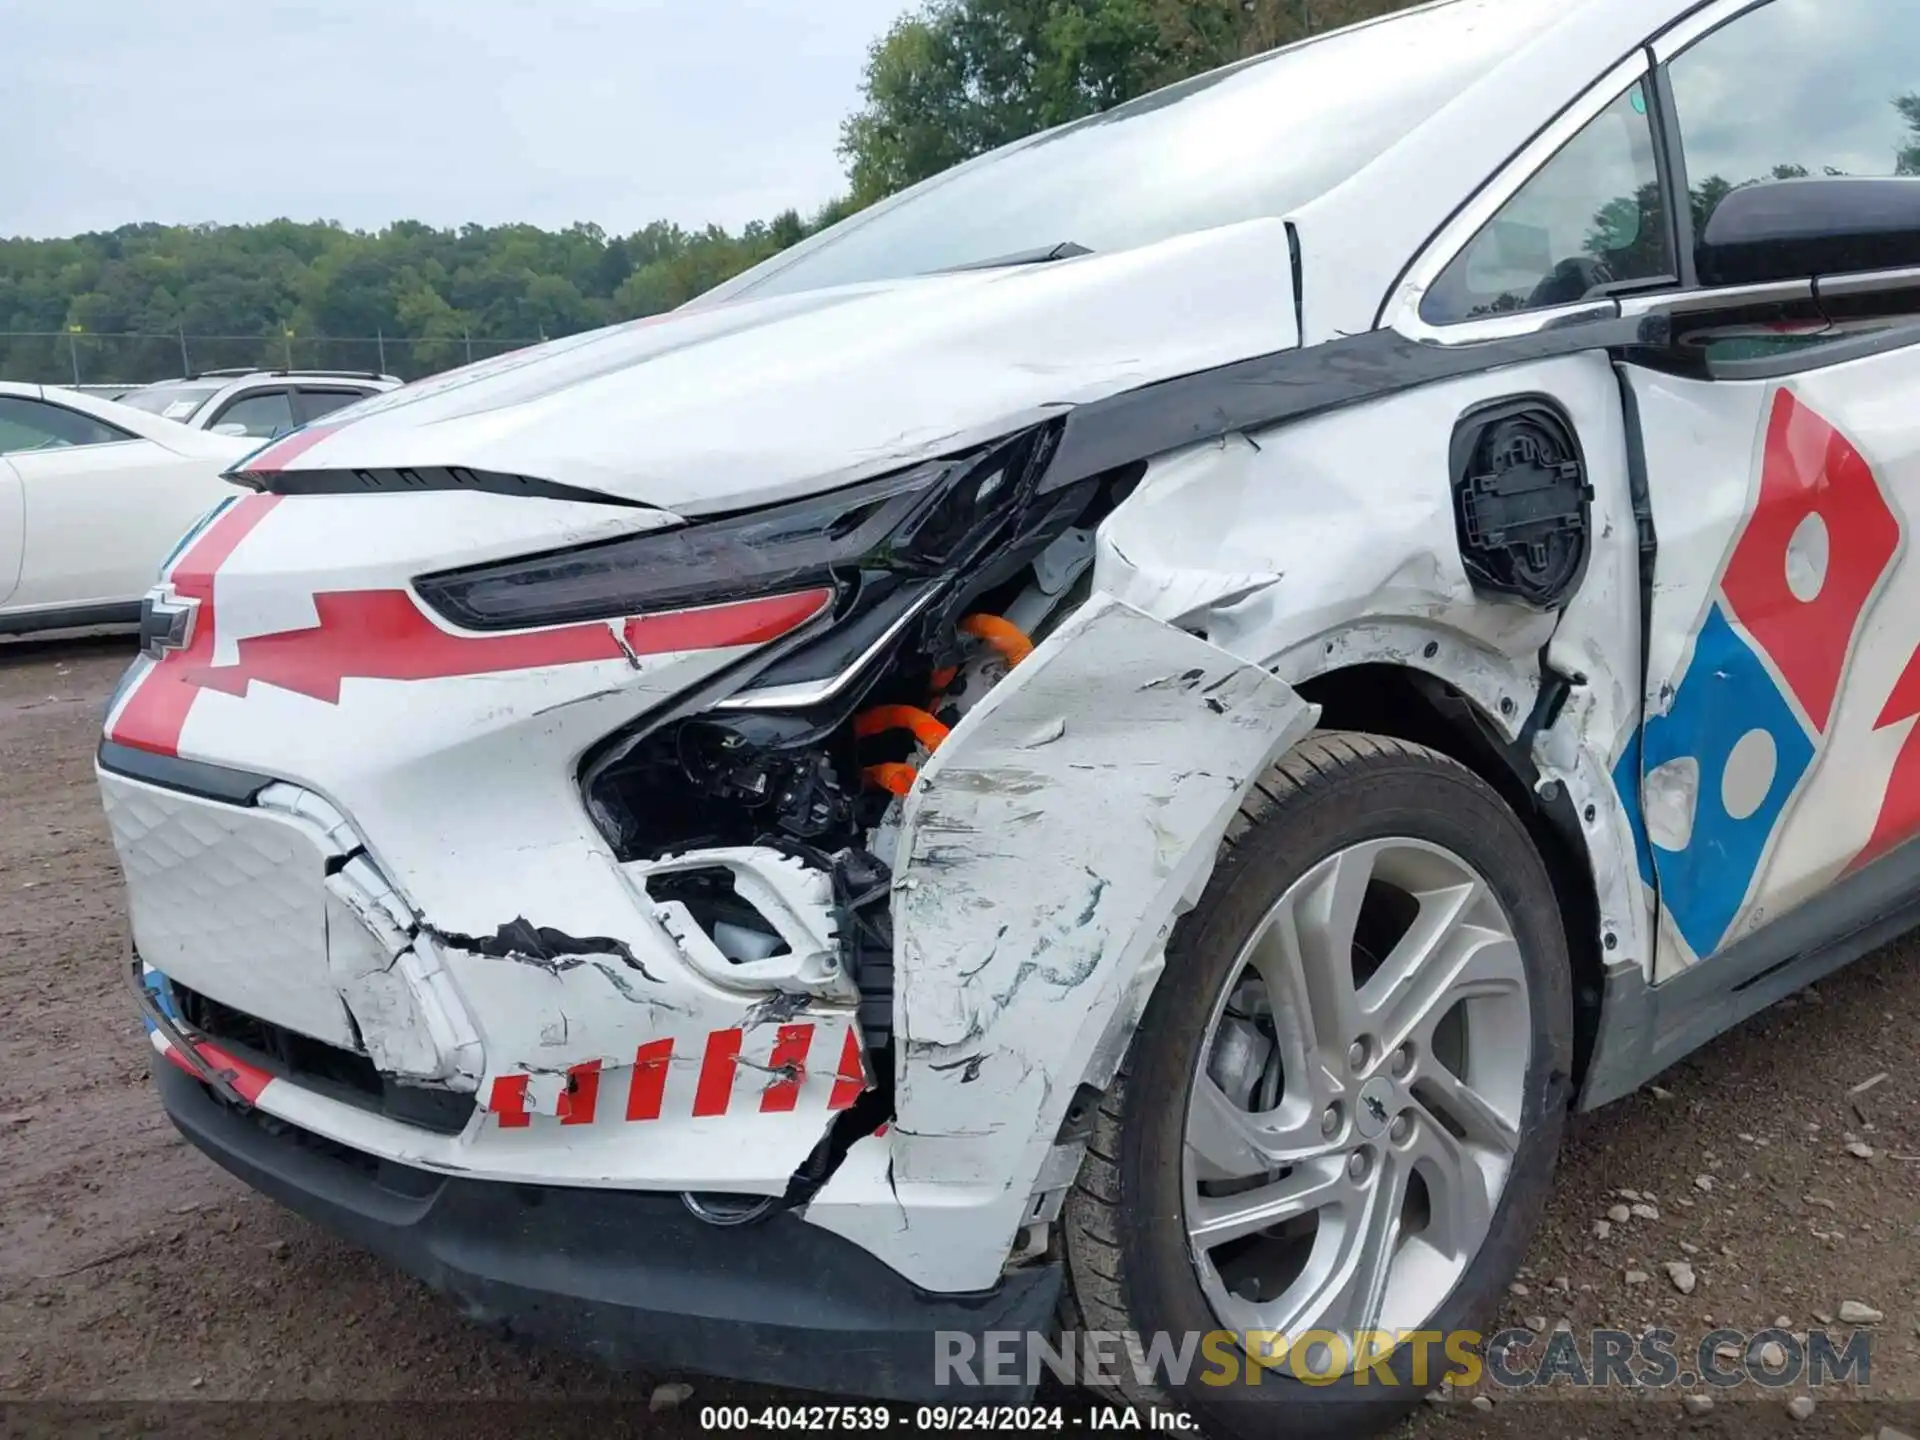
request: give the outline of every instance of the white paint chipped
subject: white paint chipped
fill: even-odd
[[[1690,842],[1697,811],[1700,788],[1700,766],[1695,758],[1688,756],[1664,763],[1646,772],[1642,784],[1642,805],[1649,840],[1657,847],[1669,851],[1684,851]]]

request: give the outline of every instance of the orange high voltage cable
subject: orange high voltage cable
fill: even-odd
[[[903,763],[884,763],[863,768],[863,779],[877,787],[897,796],[905,796],[910,790],[919,773],[914,766]]]
[[[998,616],[981,613],[965,617],[957,627],[961,632],[976,637],[1001,653],[1011,668],[1026,659],[1035,648],[1030,638],[1012,623]]]
[[[906,705],[882,705],[858,714],[852,722],[856,739],[864,739],[893,730],[908,730],[929,751],[936,750],[947,737],[949,728],[926,710]]]

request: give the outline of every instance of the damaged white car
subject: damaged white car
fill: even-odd
[[[108,713],[98,775],[123,866],[161,1097],[180,1129],[231,1171],[448,1292],[466,1313],[615,1361],[897,1398],[937,1393],[936,1336],[1080,1330],[1280,1337],[1257,1389],[1122,1378],[1237,1434],[1349,1433],[1417,1400],[1409,1345],[1385,1354],[1399,1386],[1302,1385],[1368,1336],[1480,1324],[1519,1263],[1549,1187],[1564,1115],[1627,1093],[1708,1037],[1910,924],[1920,855],[1920,570],[1907,539],[1920,499],[1920,28],[1883,0],[1448,0],[1260,58],[980,159],[844,222],[678,313],[540,346],[364,401],[255,454],[147,603],[146,648]]]

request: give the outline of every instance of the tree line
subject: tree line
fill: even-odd
[[[844,204],[805,219],[792,211],[732,232],[716,226],[694,232],[662,220],[624,237],[582,223],[554,233],[529,225],[438,227],[404,220],[370,233],[323,222],[174,226],[144,223],[59,240],[0,239],[0,333],[0,367],[0,377],[34,379],[144,379],[195,369],[262,363],[391,370],[413,377],[459,364],[470,356],[667,310],[836,219]]]

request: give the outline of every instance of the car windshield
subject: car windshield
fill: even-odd
[[[120,403],[184,423],[189,420],[223,387],[225,382],[185,382],[145,386],[120,396]]]
[[[1207,74],[1012,146],[934,178],[762,264],[714,297],[762,296],[925,273],[1005,257],[1039,260],[1056,247],[1106,252],[1153,243],[1176,235],[1294,210],[1356,172],[1432,116],[1476,76],[1555,21],[1562,0],[1447,0]]]

